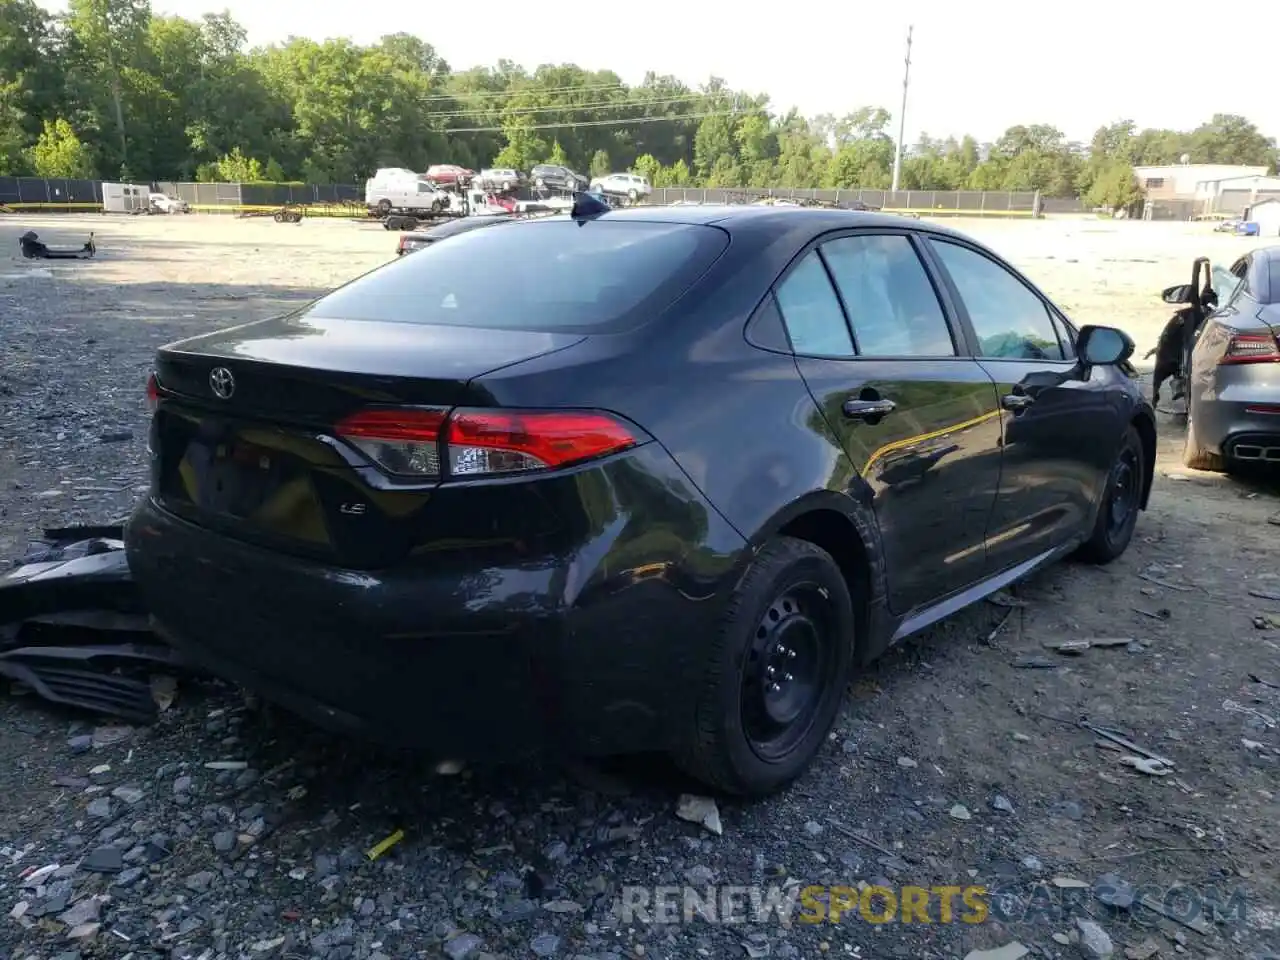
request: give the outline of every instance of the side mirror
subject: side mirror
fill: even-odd
[[[1187,304],[1192,302],[1192,288],[1190,284],[1180,284],[1166,288],[1161,295],[1164,302],[1172,304]]]
[[[1076,348],[1078,357],[1087,365],[1116,365],[1128,360],[1135,350],[1135,344],[1127,334],[1116,328],[1100,326],[1085,326],[1080,331]]]

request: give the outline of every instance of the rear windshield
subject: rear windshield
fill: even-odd
[[[729,244],[728,234],[715,227],[674,223],[596,220],[582,223],[559,219],[522,222],[459,234],[375,270],[330,293],[304,312],[305,317],[537,330],[550,332],[619,329],[650,319],[677,299],[711,266]]]

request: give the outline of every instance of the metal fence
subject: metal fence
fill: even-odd
[[[101,181],[74,179],[24,178],[0,176],[0,204],[17,209],[27,209],[53,212],[101,209],[103,198]]]
[[[346,184],[326,185],[295,183],[272,184],[268,183],[239,184],[227,183],[190,183],[158,182],[153,185],[159,192],[174,195],[188,203],[193,209],[208,212],[236,212],[261,208],[273,208],[285,205],[350,204],[364,199],[361,187]]]
[[[870,189],[712,188],[670,188],[655,188],[649,200],[654,203],[688,202],[717,204],[751,202],[766,198],[808,200],[845,205],[860,203],[884,209],[928,215],[1005,216],[1035,216],[1041,212],[1042,202],[1037,191],[945,191],[923,190],[891,191]]]
[[[653,189],[650,203],[750,203],[763,198],[810,200],[848,206],[862,204],[883,209],[936,216],[1034,217],[1046,212],[1065,213],[1087,212],[1081,200],[1043,198],[1035,191],[936,191],[928,190],[891,191],[871,189],[775,189],[670,187]],[[309,215],[323,214],[340,215],[363,214],[363,188],[355,184],[320,185],[295,183],[263,184],[155,182],[151,188],[186,201],[196,212],[231,213],[276,208],[286,204],[306,205]],[[11,208],[44,211],[102,209],[102,184],[98,181],[0,177],[0,202]]]

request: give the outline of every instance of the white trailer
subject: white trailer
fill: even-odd
[[[132,184],[102,182],[103,208],[105,212],[126,213],[145,213],[150,207],[150,190],[148,186]]]

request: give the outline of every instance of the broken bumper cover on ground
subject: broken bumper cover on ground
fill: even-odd
[[[0,675],[21,683],[46,700],[144,723],[154,719],[157,711],[145,673],[154,670],[175,671],[182,665],[175,651],[155,638],[140,605],[123,549],[121,527],[46,530],[43,540],[32,544],[20,565],[0,578]],[[129,676],[132,670],[144,676]]]
[[[610,584],[584,606],[564,607],[566,567],[546,557],[504,567],[459,556],[433,560],[431,568],[368,572],[335,568],[218,536],[171,515],[149,500],[140,506],[125,531],[129,560],[158,632],[197,664],[331,730],[458,760],[504,760],[550,751],[589,755],[663,748],[682,703],[689,703],[718,603],[696,600],[673,583],[657,579]]]

